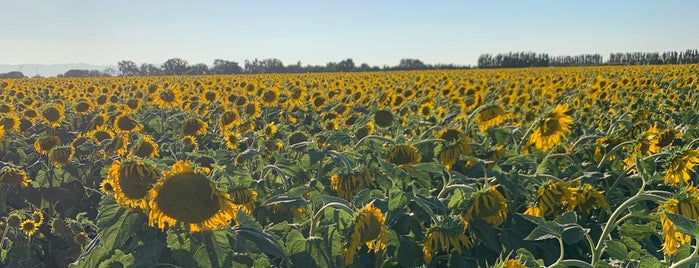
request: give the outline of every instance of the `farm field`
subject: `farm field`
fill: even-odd
[[[191,267],[344,267],[486,266],[509,267],[674,267],[698,262],[699,202],[696,167],[699,162],[699,117],[697,85],[699,65],[585,67],[211,76],[18,79],[0,80],[0,267]]]

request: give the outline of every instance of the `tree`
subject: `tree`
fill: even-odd
[[[137,65],[133,61],[129,61],[123,60],[119,62],[118,63],[118,68],[121,75],[128,76],[134,76],[139,75],[139,70]]]
[[[215,74],[239,74],[243,72],[243,70],[239,65],[237,62],[224,60],[220,59],[215,59],[213,65],[214,66],[210,69],[210,73]]]
[[[153,64],[143,63],[140,67],[140,75],[147,76],[154,76],[163,75],[163,71],[159,68]]]
[[[407,58],[409,59],[401,59],[398,66],[397,65],[397,69],[404,70],[415,70],[424,69],[426,68],[425,64],[421,61],[417,59],[411,59]]]
[[[166,61],[166,62],[162,64],[162,68],[165,75],[183,75],[187,73],[188,69],[188,65],[187,61],[179,58],[173,58]]]
[[[16,71],[10,71],[12,72],[4,73],[0,73],[0,78],[25,78],[24,74],[22,72]]]
[[[188,67],[188,69],[186,73],[186,75],[204,75],[209,74],[209,69],[207,65],[203,63],[199,63]]]
[[[339,71],[344,72],[350,72],[355,70],[355,65],[352,59],[350,58],[347,59],[342,61],[340,61],[337,65],[337,67]]]

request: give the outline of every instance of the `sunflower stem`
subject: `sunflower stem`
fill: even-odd
[[[632,141],[626,141],[619,144],[603,155],[602,159],[600,161],[597,166],[598,169],[600,169],[605,162],[609,157],[611,155],[621,149],[623,146],[637,142],[634,140],[630,140]]]
[[[699,241],[696,240],[696,238],[694,239],[695,243],[695,247],[691,254],[687,257],[670,266],[669,268],[687,267],[691,264],[695,264],[699,263],[699,256],[696,255],[699,254]]]
[[[396,143],[392,139],[386,138],[382,136],[376,135],[368,135],[358,141],[354,146],[354,148],[356,148],[362,143],[366,140],[374,139],[379,140],[383,142],[389,143],[389,144],[393,145]]]
[[[311,221],[311,223],[309,231],[309,237],[312,237],[314,233],[315,227],[319,224],[320,220],[321,215],[322,216],[321,212],[330,207],[333,207],[344,211],[348,213],[348,214],[352,214],[354,213],[350,208],[343,204],[338,202],[329,202],[319,209],[314,215]]]
[[[617,221],[617,219],[624,211],[627,207],[638,202],[643,201],[663,201],[667,198],[652,194],[649,194],[644,191],[645,182],[637,194],[623,202],[611,215],[603,229],[602,235],[600,237],[595,247],[592,252],[592,264],[593,266],[599,262],[604,251],[604,243],[609,235],[616,227],[620,222]]]

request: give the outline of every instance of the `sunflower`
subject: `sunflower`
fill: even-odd
[[[234,131],[225,131],[222,135],[225,142],[226,147],[230,150],[232,151],[236,151],[238,149],[238,145],[240,141],[240,134]]]
[[[478,126],[481,131],[485,131],[490,128],[496,126],[500,124],[505,121],[504,111],[499,105],[495,104],[490,105],[486,106],[480,110],[476,116],[475,120]]]
[[[194,152],[198,151],[199,147],[196,137],[192,136],[184,136],[181,141],[183,146],[182,149],[186,152]]]
[[[31,180],[27,176],[26,171],[18,169],[19,168],[8,166],[4,166],[0,171],[0,185],[4,184],[5,185],[18,186],[23,187],[27,187]]]
[[[422,249],[424,261],[428,264],[432,261],[435,252],[443,252],[448,253],[452,250],[455,250],[458,254],[462,253],[463,249],[467,249],[472,247],[472,243],[465,234],[461,224],[459,221],[449,217],[447,217],[436,225],[429,228]]]
[[[76,136],[73,140],[70,145],[73,149],[76,156],[80,157],[89,155],[92,152],[82,149],[83,145],[90,140],[86,133],[81,133]]]
[[[125,114],[117,117],[114,121],[113,127],[119,135],[120,134],[128,134],[133,133],[139,131],[142,127],[131,115]]]
[[[305,106],[306,98],[306,88],[302,86],[294,86],[289,90],[288,103],[290,105],[293,107],[301,107]]]
[[[73,241],[77,244],[81,246],[81,247],[86,245],[88,243],[89,239],[89,238],[85,232],[79,232],[73,236]]]
[[[359,166],[349,172],[345,173],[336,174],[331,177],[331,189],[337,193],[340,197],[346,200],[351,200],[355,194],[367,187],[370,186],[373,180],[371,173],[365,166]]]
[[[247,116],[250,120],[254,120],[260,117],[261,113],[261,109],[258,103],[254,102],[251,102],[244,105],[243,110],[243,114]]]
[[[569,182],[561,181],[556,182],[548,181],[541,185],[537,193],[536,204],[536,208],[530,206],[525,212],[525,214],[534,216],[555,217],[563,212],[564,208],[567,207],[569,203],[574,201],[574,191]]]
[[[248,214],[251,214],[255,207],[255,203],[257,199],[257,192],[253,190],[249,189],[235,189],[230,192],[231,200],[233,203],[237,205],[240,210]]]
[[[126,154],[128,148],[129,140],[129,136],[127,135],[117,135],[106,145],[105,152],[108,154],[110,154],[122,156]]]
[[[447,144],[443,146],[441,151],[439,154],[439,160],[449,171],[455,162],[460,156],[468,156],[471,152],[470,138],[460,131],[461,130],[450,128],[446,128],[442,130],[438,136],[439,138],[447,141]]]
[[[609,205],[603,195],[604,191],[597,191],[590,183],[586,183],[581,186],[577,188],[571,189],[574,191],[572,200],[567,204],[568,210],[574,210],[578,212],[589,214],[592,209],[600,208],[609,209]]]
[[[109,130],[108,130],[106,126],[102,125],[88,132],[87,135],[90,138],[97,144],[99,144],[103,141],[113,139],[115,135],[115,133]]]
[[[4,137],[5,134],[4,125],[0,125],[0,141],[2,141]]]
[[[53,104],[49,105],[41,110],[41,114],[42,118],[41,118],[45,123],[53,128],[59,127],[65,118],[65,108],[60,104]]]
[[[497,190],[497,186],[492,185],[489,187],[485,187],[474,194],[471,205],[466,210],[461,213],[461,219],[465,222],[470,222],[473,220],[479,219],[484,221],[493,226],[498,226],[502,224],[507,217],[508,208],[508,204],[503,195]]]
[[[675,185],[680,183],[681,181],[688,182],[690,181],[690,172],[695,173],[694,168],[699,162],[699,150],[684,150],[679,153],[675,154],[671,159],[667,165],[666,169],[666,173],[664,178],[665,184],[670,185]]]
[[[374,122],[375,124],[380,127],[389,127],[393,124],[394,116],[390,111],[386,110],[379,110],[374,113],[374,118],[373,116]]]
[[[321,95],[317,95],[312,98],[312,104],[316,111],[319,111],[325,106],[326,102],[327,99]]]
[[[692,220],[699,220],[699,196],[695,195],[692,195],[683,200],[679,200],[674,198],[668,200],[662,204],[663,211],[660,217],[662,228],[662,237],[664,242],[662,249],[665,255],[672,256],[676,254],[679,247],[687,242],[691,241],[691,237],[689,235],[683,234],[677,230],[673,222],[668,219],[665,215],[667,213],[678,214],[686,217]]]
[[[206,134],[208,124],[202,120],[198,118],[194,117],[189,117],[184,121],[182,126],[181,128],[181,132],[183,136],[191,136],[202,135]]]
[[[267,138],[270,139],[277,133],[278,129],[274,122],[271,122],[265,126],[261,133],[263,135]]]
[[[656,153],[660,150],[660,146],[658,144],[658,134],[657,126],[653,125],[648,127],[636,140],[636,142],[631,153],[624,161],[626,167],[633,167],[636,163],[636,158],[639,153],[642,156],[646,156],[651,155]]]
[[[289,145],[293,145],[292,146],[299,143],[306,142],[308,141],[308,135],[301,131],[296,131],[289,136],[287,141]]]
[[[235,219],[237,208],[227,193],[218,191],[204,174],[193,169],[192,164],[188,162],[179,161],[173,165],[171,171],[164,172],[162,177],[149,192],[150,202],[149,225],[164,230],[166,226],[173,227],[180,223],[184,223],[190,231],[195,232],[214,229],[221,229],[228,225],[230,221]]]
[[[349,238],[349,244],[343,251],[344,258],[346,266],[352,264],[357,250],[361,249],[363,245],[366,245],[369,251],[374,251],[375,253],[381,250],[385,249],[387,240],[387,228],[385,224],[385,217],[380,209],[373,206],[372,202],[361,209],[358,213],[355,219],[353,228]]]
[[[122,162],[115,160],[110,167],[108,172],[108,176],[105,180],[109,182],[113,188],[114,196],[117,203],[123,207],[128,208],[138,208],[145,210],[148,203],[149,192],[157,181],[161,178],[161,174],[151,163],[137,159],[130,159]]]
[[[228,110],[222,114],[219,120],[219,127],[223,130],[227,127],[239,124],[242,120],[237,110],[235,109],[231,109],[233,110]]]
[[[367,122],[366,124],[358,128],[357,129],[355,132],[355,137],[359,140],[360,140],[365,137],[373,134],[375,130],[375,126],[373,122]]]
[[[397,145],[393,147],[388,156],[385,160],[390,163],[403,167],[408,167],[420,163],[421,159],[421,155],[418,150],[414,145],[404,144],[402,145]]]
[[[51,229],[51,233],[59,237],[63,238],[67,236],[67,235],[71,233],[70,227],[68,225],[63,219],[59,218],[54,218],[50,223]]]
[[[596,140],[597,145],[595,148],[595,159],[597,162],[601,161],[603,156],[613,148],[615,147],[622,142],[622,141],[616,138],[610,137],[601,137]],[[616,157],[614,154],[608,156],[607,161],[613,161]]]
[[[279,101],[280,91],[277,87],[271,87],[263,90],[262,94],[260,97],[260,99],[263,105],[267,107],[271,107],[272,106],[277,105],[278,101]]]
[[[174,109],[180,106],[181,102],[182,102],[181,97],[182,92],[177,88],[162,87],[159,91],[156,96],[154,100],[155,104],[162,109]]]
[[[4,127],[5,131],[9,131],[18,132],[20,131],[20,120],[16,114],[14,113],[7,113],[9,114],[5,114],[0,117],[0,126]]]
[[[152,159],[159,156],[159,146],[152,137],[148,135],[144,135],[138,143],[137,145],[132,148],[128,156],[128,158],[135,156],[143,158],[147,158]]]
[[[54,135],[55,136],[49,136],[37,139],[34,144],[35,151],[40,154],[43,155],[48,155],[51,150],[52,149],[62,144],[60,139],[59,137]]]
[[[558,144],[565,135],[571,132],[571,128],[573,121],[572,117],[567,113],[570,107],[566,104],[561,105],[559,104],[547,115],[538,123],[538,125],[531,134],[529,141],[532,144],[540,151],[546,151]]]
[[[83,99],[78,101],[74,104],[73,108],[76,114],[83,116],[89,114],[92,110],[92,104],[88,101]]]
[[[100,192],[104,194],[105,195],[109,195],[114,193],[114,182],[108,179],[104,179],[100,184]]]
[[[66,145],[60,146],[55,147],[49,152],[48,156],[50,161],[54,167],[58,168],[62,168],[71,163],[74,153],[75,155],[75,149],[71,146]]]
[[[27,219],[27,220],[22,221],[20,225],[20,228],[25,235],[29,237],[33,236],[38,230],[39,224],[38,224],[31,219]]]

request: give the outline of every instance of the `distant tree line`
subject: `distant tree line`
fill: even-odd
[[[565,66],[613,65],[638,65],[661,64],[686,64],[699,63],[699,51],[696,49],[690,49],[683,52],[679,52],[671,51],[662,53],[654,52],[647,53],[643,52],[611,53],[606,62],[600,54],[586,54],[571,56],[560,56],[552,57],[545,53],[521,52],[514,52],[502,53],[494,55],[488,54],[482,54],[478,59],[477,68],[505,68],[528,67]]]
[[[448,69],[466,69],[472,67],[467,65],[441,64],[433,65],[425,64],[421,61],[417,59],[402,59],[397,66],[382,66],[384,67],[373,66],[363,63],[357,66],[351,58],[346,59],[338,62],[329,62],[325,65],[302,65],[300,61],[295,64],[286,65],[280,60],[276,58],[245,60],[241,66],[238,62],[218,59],[216,59],[211,67],[201,63],[190,65],[187,61],[180,58],[172,58],[163,63],[161,66],[145,63],[139,65],[133,61],[123,60],[118,63],[119,74],[123,76],[142,76],[165,75],[197,75],[220,74],[254,74],[277,73],[306,73],[329,72],[349,72],[372,71],[409,70]]]
[[[24,74],[22,72],[16,71],[11,71],[13,72],[1,73],[0,74],[0,78],[25,78]]]

